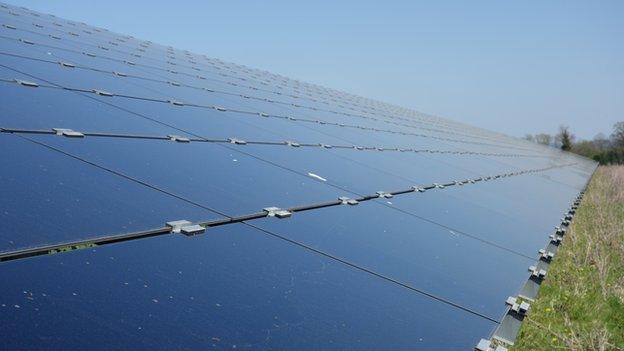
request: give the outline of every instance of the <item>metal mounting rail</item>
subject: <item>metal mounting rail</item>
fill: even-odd
[[[513,346],[518,336],[522,323],[526,317],[530,310],[531,305],[537,297],[541,285],[547,277],[549,267],[556,255],[563,240],[564,236],[570,228],[573,218],[580,205],[588,185],[589,180],[585,185],[584,189],[579,193],[561,219],[561,224],[554,228],[554,232],[550,236],[545,248],[540,250],[537,254],[537,261],[532,265],[528,267],[528,278],[526,282],[519,291],[517,296],[511,296],[505,301],[506,309],[504,316],[497,327],[493,332],[489,339],[481,339],[475,347],[474,351],[507,351],[509,346]]]
[[[575,164],[560,165],[537,169],[530,169],[459,181],[448,182],[443,184],[437,183],[426,186],[414,186],[410,188],[390,192],[384,191],[378,191],[373,194],[363,196],[356,198],[337,197],[336,199],[320,203],[300,205],[288,208],[268,207],[258,212],[231,217],[195,223],[187,222],[188,226],[199,227],[205,229],[218,226],[249,221],[267,217],[287,218],[298,212],[302,212],[336,206],[347,205],[351,206],[374,199],[405,195],[411,193],[419,193],[436,189],[443,189],[457,185],[474,184],[479,182],[497,180],[503,178],[547,171],[551,169],[567,167]],[[180,232],[173,226],[156,228],[129,233],[109,235],[54,244],[0,253],[0,262],[8,261],[30,257],[80,249],[90,247],[174,233]],[[198,230],[194,230],[184,234],[191,236],[197,234]]]
[[[456,142],[465,144],[480,145],[510,149],[530,151],[534,151],[534,149],[510,145],[498,144],[443,137],[419,133],[377,128],[353,124],[340,123],[324,120],[265,113],[261,111],[242,110],[240,109],[221,106],[190,103],[176,100],[155,98],[143,96],[134,96],[109,92],[105,94],[101,94],[102,90],[94,88],[89,89],[83,88],[67,87],[59,85],[41,84],[33,83],[30,85],[23,84],[23,80],[16,79],[12,80],[0,79],[0,81],[16,83],[23,86],[53,89],[91,94],[113,98],[121,98],[139,100],[157,103],[164,103],[179,108],[199,108],[205,110],[212,110],[220,112],[235,113],[249,117],[270,118],[299,122],[309,123],[370,131],[377,133],[386,133],[399,135],[412,136],[449,142]],[[14,69],[1,63],[0,66],[20,73],[27,74]]]
[[[329,149],[331,148],[364,151],[371,151],[378,152],[382,151],[395,152],[427,153],[436,154],[469,155],[473,155],[493,157],[506,157],[547,158],[547,156],[541,155],[518,154],[506,153],[494,153],[470,151],[437,150],[435,149],[421,149],[390,147],[372,146],[346,145],[331,145],[320,143],[297,143],[290,141],[274,141],[244,140],[237,138],[211,139],[205,138],[193,138],[176,135],[161,135],[129,134],[94,132],[75,131],[74,129],[62,128],[53,128],[49,130],[43,129],[24,129],[0,127],[0,133],[19,134],[36,134],[89,137],[100,137],[130,139],[159,140],[164,141],[175,141],[185,143],[193,142],[216,143],[243,145],[291,146],[302,147],[309,147]],[[69,132],[77,133],[79,134],[70,135]],[[66,131],[60,134],[57,130]]]

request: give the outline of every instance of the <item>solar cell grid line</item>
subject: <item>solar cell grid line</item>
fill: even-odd
[[[279,115],[266,114],[262,112],[210,105],[204,105],[192,103],[180,102],[144,96],[133,96],[111,92],[107,92],[105,96],[141,100],[172,105],[179,107],[183,107],[187,106],[197,108],[227,112],[239,113],[248,116],[264,118],[276,118],[286,120],[310,123],[321,125],[332,125],[342,127],[367,130],[379,133],[386,133],[435,139],[437,140],[479,145],[495,146],[508,149],[515,149],[528,151],[532,151],[531,149],[512,146],[494,144],[442,137],[438,137],[420,133],[416,133],[404,132],[387,129],[382,129],[367,127],[356,125],[350,125],[311,119]],[[40,85],[36,87],[59,89],[99,95],[102,95],[98,89],[67,87],[56,85]],[[22,72],[0,63],[0,66],[24,74],[28,75],[28,73]]]
[[[390,122],[388,123],[407,127],[411,127],[419,129],[432,131],[456,135],[461,135],[479,139],[492,140],[487,137],[482,137],[459,133],[424,127],[421,127],[398,123]],[[0,55],[4,55],[18,57],[53,64],[59,64],[58,61],[46,60],[7,53],[0,52]],[[72,68],[86,69],[102,73],[113,74],[115,72],[78,65],[72,65]],[[130,77],[143,80],[147,80],[167,84],[171,84],[171,82],[163,80],[159,80],[151,78],[136,76],[128,73],[127,77]],[[216,92],[239,97],[242,94],[220,91],[216,89],[211,89],[210,92]],[[191,88],[206,91],[206,88],[197,87],[181,83],[180,85]],[[265,99],[251,96],[243,96],[241,97],[265,101]],[[271,101],[271,102],[289,105],[291,104],[288,103],[276,101]],[[335,112],[330,110],[326,110],[326,112]],[[314,110],[318,110],[315,107]],[[59,62],[63,64],[65,63]]]
[[[84,137],[88,136],[97,137],[122,138],[185,142],[198,142],[221,143],[240,145],[251,145],[292,146],[288,141],[276,141],[244,140],[233,137],[218,139],[178,137],[174,135],[120,134],[116,133],[98,132],[80,131],[69,128],[69,130],[74,131],[80,134],[75,136]],[[397,147],[366,146],[348,145],[327,145],[320,143],[307,144],[301,143],[299,147],[311,147],[327,149],[332,148],[339,148],[357,151],[382,152],[380,151],[399,152],[428,153],[434,154],[477,155],[499,157],[518,157],[541,158],[548,157],[541,155],[509,154],[497,153],[488,153],[465,151],[439,150],[431,149],[405,149]],[[54,129],[28,129],[4,127],[0,127],[0,132],[5,133],[30,134],[58,134]]]

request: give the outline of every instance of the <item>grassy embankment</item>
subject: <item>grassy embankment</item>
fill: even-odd
[[[528,317],[524,320],[520,334],[515,346],[509,351],[566,350],[624,350],[624,166],[601,166],[594,175],[587,192],[570,228],[541,288],[538,298],[532,305]]]

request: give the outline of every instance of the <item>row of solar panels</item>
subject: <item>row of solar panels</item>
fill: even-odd
[[[590,178],[596,164],[577,156],[301,82],[136,39],[4,4],[0,10],[0,87],[2,99],[0,119],[0,151],[4,166],[0,171],[0,217],[6,227],[0,234],[0,278],[7,283],[0,292],[0,327],[7,348],[184,349],[472,349],[480,339],[490,337],[508,312],[506,298],[518,294],[560,218]],[[187,237],[164,225],[177,219],[200,225],[202,235]],[[128,233],[141,233],[130,238],[167,234],[149,239],[128,240]]]

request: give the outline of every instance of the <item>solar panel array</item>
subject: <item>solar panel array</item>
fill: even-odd
[[[4,163],[0,171],[0,219],[4,225],[0,235],[0,329],[6,349],[321,349],[468,350],[500,334],[506,322],[531,296],[521,294],[536,277],[563,228],[555,232],[596,167],[595,163],[577,156],[477,128],[243,66],[2,3],[0,14],[0,154]],[[521,295],[516,305],[507,299]]]

